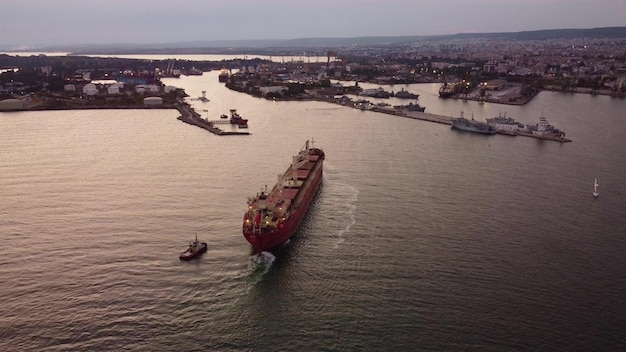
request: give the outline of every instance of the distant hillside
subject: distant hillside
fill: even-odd
[[[514,32],[492,33],[462,33],[451,35],[423,36],[370,37],[340,38],[315,38],[295,39],[281,42],[287,47],[292,46],[298,47],[303,46],[320,46],[324,45],[328,46],[367,45],[375,46],[388,45],[404,45],[418,42],[429,41],[445,41],[461,39],[477,39],[481,38],[505,40],[537,40],[560,39],[589,38],[626,38],[626,27],[607,27],[603,28],[583,29],[560,29]]]
[[[589,38],[626,38],[626,27],[605,27],[603,28],[581,29],[561,29],[495,33],[462,33],[451,35],[423,36],[363,37],[339,38],[303,38],[287,40],[232,40],[210,41],[195,41],[175,43],[145,44],[123,43],[100,45],[96,44],[65,46],[53,46],[38,48],[37,51],[65,51],[77,54],[142,54],[157,53],[163,54],[172,53],[194,53],[239,54],[248,50],[261,53],[264,49],[295,48],[336,48],[354,45],[365,46],[403,46],[423,42],[477,39],[479,38],[499,40],[537,40],[560,39]]]
[[[605,28],[582,29],[565,29],[543,30],[516,32],[492,33],[457,34],[452,37],[458,38],[488,38],[510,40],[537,40],[560,39],[591,38],[626,38],[626,27],[603,27]]]

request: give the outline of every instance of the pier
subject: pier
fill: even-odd
[[[249,135],[249,132],[241,131],[224,131],[214,125],[220,123],[229,123],[229,120],[222,120],[210,121],[201,117],[193,108],[186,103],[181,101],[176,106],[177,110],[182,114],[177,119],[183,122],[205,129],[212,133],[220,136],[229,135]]]
[[[447,116],[433,114],[417,111],[411,111],[404,109],[398,109],[391,107],[383,107],[375,105],[366,110],[374,112],[381,113],[430,122],[448,125],[452,125],[452,123],[455,118]],[[537,134],[531,132],[515,131],[497,130],[497,134],[512,136],[519,136],[530,137],[543,140],[554,141],[563,143],[567,142],[571,142],[571,140],[566,138],[550,135]],[[358,109],[361,109],[354,104],[346,103],[345,100],[332,99],[330,100],[322,100],[324,101]]]
[[[394,114],[396,115],[419,120],[433,122],[443,124],[451,125],[454,118],[445,116],[429,114],[422,112],[403,111],[399,114]],[[520,136],[536,138],[537,139],[553,141],[564,143],[567,142],[571,142],[571,140],[566,138],[552,135],[536,134],[536,133],[520,131],[512,131],[497,129],[496,132],[498,134],[512,136]],[[389,113],[382,109],[371,110],[374,111],[386,113]]]
[[[177,108],[181,115],[178,119],[186,123],[197,126],[217,135],[249,135],[249,132],[241,131],[224,131],[215,125],[232,123],[229,119],[210,120],[202,118],[188,103],[181,101],[177,104]],[[448,125],[451,126],[455,118],[447,116],[432,114],[419,111],[412,111],[405,109],[399,109],[391,107],[381,106],[372,106],[368,111],[392,115],[424,121]],[[571,142],[571,140],[566,138],[557,136],[520,131],[497,130],[497,134],[512,136],[519,136],[530,137],[543,140],[554,141],[562,143],[567,142]],[[352,101],[346,102],[345,100],[331,99],[316,99],[318,100],[354,108],[359,109]]]
[[[371,111],[393,115],[414,119],[419,120],[437,123],[441,124],[452,125],[453,118],[445,116],[432,114],[427,113],[418,111],[411,111],[403,109],[397,109],[389,107],[381,107],[375,106],[370,109]]]
[[[454,118],[440,115],[437,115],[414,111],[403,111],[397,112],[392,110],[394,109],[374,107],[371,111],[379,112],[425,121],[438,123],[442,124],[451,125]],[[501,130],[496,130],[497,134],[512,136],[519,136],[530,137],[543,140],[555,141],[563,143],[567,142],[571,142],[571,140],[566,138],[550,135],[537,134],[530,132]]]

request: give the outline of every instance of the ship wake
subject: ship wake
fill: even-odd
[[[259,255],[255,254],[250,256],[249,273],[249,279],[254,282],[260,281],[263,276],[269,271],[276,258],[271,252],[262,251]]]
[[[345,240],[346,235],[350,233],[351,229],[356,222],[356,212],[359,193],[358,189],[348,184],[336,182],[327,174],[324,187],[324,196],[319,198],[321,207],[329,210],[319,214],[322,216],[321,221],[332,230],[335,238],[333,248],[338,248]]]
[[[263,251],[260,255],[255,255],[256,259],[256,263],[259,265],[264,265],[271,266],[273,262],[274,262],[276,258],[272,253],[267,251]]]

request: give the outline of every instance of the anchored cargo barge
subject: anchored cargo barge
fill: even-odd
[[[321,184],[323,173],[323,162],[326,154],[320,149],[311,147],[308,140],[298,154],[293,157],[292,164],[283,174],[278,176],[278,181],[271,191],[267,192],[267,185],[265,190],[253,197],[248,198],[248,207],[243,219],[243,235],[258,254],[272,249],[288,240],[297,230]]]

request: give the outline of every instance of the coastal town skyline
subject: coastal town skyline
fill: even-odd
[[[87,2],[74,0],[63,0],[52,2],[37,0],[20,1],[10,0],[3,4],[6,11],[0,12],[0,32],[5,33],[0,40],[0,50],[20,50],[55,45],[109,44],[118,43],[169,43],[195,41],[296,39],[301,38],[338,38],[372,36],[421,36],[472,33],[512,32],[551,29],[569,29],[623,26],[626,22],[626,3],[620,0],[576,1],[506,1],[484,0],[468,2],[460,0],[451,0],[429,3],[394,0],[383,2],[371,0],[361,1],[338,1],[318,0],[301,7],[285,0],[270,0],[266,1],[242,0],[233,2],[180,0],[174,3],[161,0],[128,2],[116,0]]]

